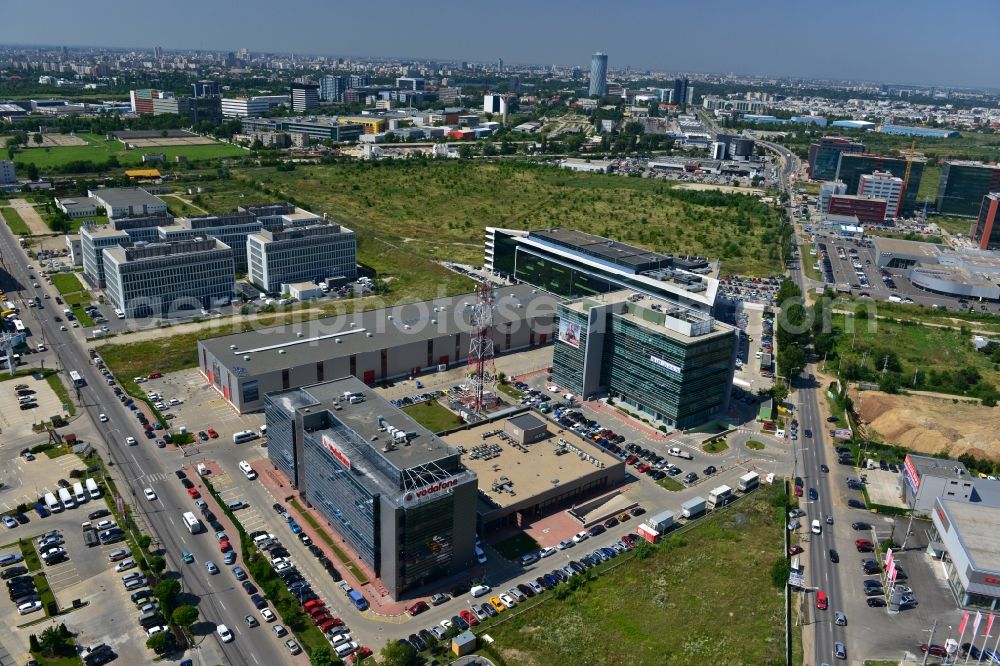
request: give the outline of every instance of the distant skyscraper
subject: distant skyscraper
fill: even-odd
[[[685,105],[689,103],[688,94],[689,81],[687,77],[675,79],[672,99],[674,104],[679,105]]]
[[[589,96],[594,97],[596,96],[601,97],[607,95],[607,73],[608,55],[599,52],[592,55],[589,89]]]

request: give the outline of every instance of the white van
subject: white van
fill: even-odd
[[[66,509],[70,509],[75,508],[76,504],[71,494],[67,488],[60,488],[58,492],[59,499],[63,505]]]
[[[52,513],[58,513],[63,511],[63,507],[54,494],[49,492],[44,495],[44,501],[48,510]]]
[[[75,500],[77,504],[81,504],[85,503],[89,501],[89,497],[84,488],[82,482],[78,481],[73,484],[73,493]]]
[[[257,474],[250,465],[247,461],[243,460],[239,462],[239,469],[243,472],[247,479],[252,480],[257,479]]]

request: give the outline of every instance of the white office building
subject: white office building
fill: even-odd
[[[138,187],[125,188],[99,188],[88,192],[88,196],[94,199],[98,205],[104,208],[109,218],[136,217],[154,215],[165,215],[168,211],[166,203],[143,189]]]
[[[871,174],[863,174],[860,179],[858,195],[882,199],[887,201],[885,220],[895,219],[899,214],[903,184],[903,180],[889,172],[876,171]]]
[[[4,160],[0,160],[0,184],[9,184],[16,183],[16,177],[14,163],[13,161]]]
[[[125,312],[127,317],[163,316],[187,310],[207,308],[230,302],[235,291],[235,272],[232,248],[213,238],[157,243],[139,243],[127,247],[119,245],[104,249],[103,256],[107,297],[115,307]]]
[[[273,95],[269,96],[239,97],[235,98],[223,98],[221,102],[222,116],[227,117],[260,117],[273,108],[283,104],[287,106],[291,103],[289,95]]]
[[[333,277],[341,277],[353,280],[356,276],[356,239],[353,231],[340,225],[321,222],[304,226],[288,226],[278,231],[265,230],[249,236],[247,240],[248,279],[266,292],[277,293],[283,284],[324,280]]]
[[[818,202],[820,212],[825,214],[829,212],[830,198],[835,195],[839,195],[846,194],[847,189],[845,183],[841,181],[826,181],[821,183]]]

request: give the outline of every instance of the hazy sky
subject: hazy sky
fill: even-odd
[[[508,0],[504,2],[365,0],[231,0],[68,0],[20,1],[0,0],[0,43],[219,49],[371,56],[376,55],[493,62],[500,56],[508,63],[549,63],[589,67],[589,54],[599,50],[610,54],[610,66],[702,72],[731,72],[960,85],[1000,86],[1000,4],[994,0],[843,0],[821,3],[808,0],[647,0],[638,3],[609,0]]]

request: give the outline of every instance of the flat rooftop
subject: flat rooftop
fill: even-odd
[[[272,398],[289,396],[297,409],[313,411],[326,410],[337,420],[359,436],[354,441],[355,447],[366,447],[368,456],[375,455],[382,458],[399,471],[440,460],[458,452],[452,447],[373,391],[357,378],[351,376],[270,395]],[[391,450],[385,451],[385,445],[394,439],[384,426],[392,426],[410,434],[408,442],[395,445]],[[364,397],[363,401],[353,404],[344,398],[345,391]],[[322,429],[314,432],[325,432],[333,429]],[[351,451],[345,449],[344,453],[350,457]],[[352,458],[352,465],[356,458],[360,464],[360,457]]]
[[[319,319],[204,340],[197,343],[211,353],[232,372],[240,376],[252,376],[333,358],[374,351],[471,330],[469,322],[472,307],[476,302],[475,293],[461,295]],[[520,325],[526,316],[555,316],[558,299],[529,285],[521,285],[495,289],[494,325],[501,325],[511,322],[513,326]],[[240,372],[234,372],[234,366],[240,366]]]
[[[969,503],[952,500],[940,500],[956,529],[973,565],[978,570],[1000,571],[1000,508],[985,506],[981,503]]]
[[[673,259],[672,255],[659,253],[576,230],[556,228],[530,232],[529,236],[539,239],[570,247],[616,264],[628,266],[639,266],[654,262],[672,263]]]
[[[576,451],[581,451],[603,464],[605,469],[620,462],[570,431],[558,431],[551,423],[544,421],[551,436],[521,448],[506,442],[497,435],[484,437],[485,433],[502,431],[505,423],[501,420],[475,426],[445,435],[444,440],[453,447],[462,447],[464,451],[461,457],[463,464],[479,476],[479,491],[494,503],[485,502],[488,511],[515,505],[554,488],[577,480],[601,468],[581,457]],[[501,452],[494,457],[472,458],[473,450],[484,445],[498,445]],[[503,490],[494,490],[494,484],[505,486]],[[556,454],[561,449],[567,453]]]

